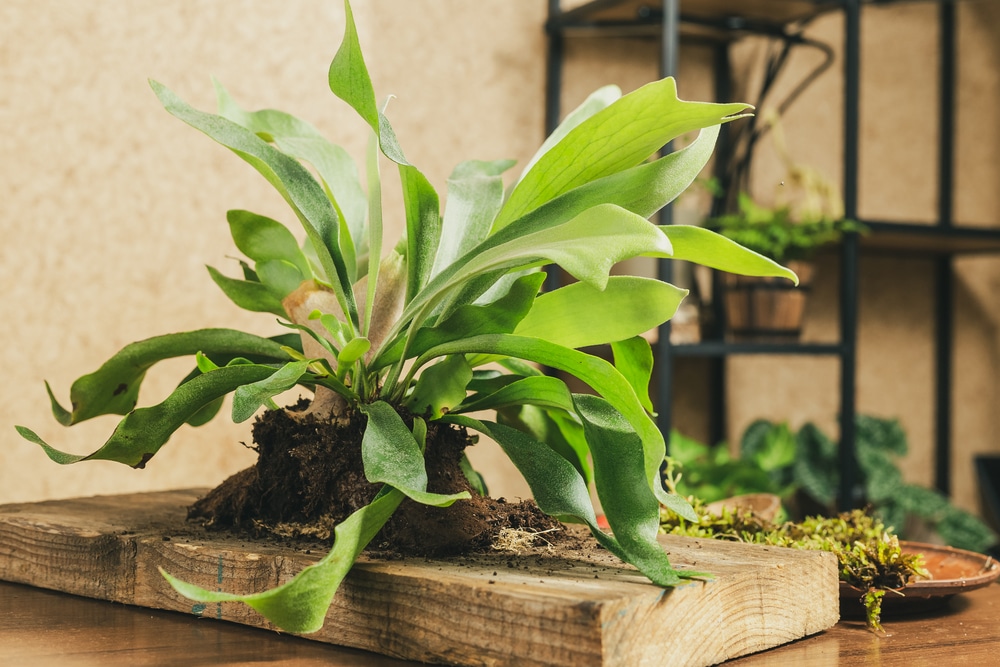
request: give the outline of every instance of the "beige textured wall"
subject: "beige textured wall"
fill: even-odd
[[[183,428],[143,472],[99,461],[60,468],[12,430],[15,423],[28,425],[55,446],[78,453],[96,449],[114,429],[114,418],[99,418],[65,430],[50,417],[43,378],[66,404],[71,381],[95,368],[127,342],[166,332],[229,325],[269,335],[281,331],[270,316],[245,313],[231,304],[208,279],[205,263],[233,273],[235,253],[224,218],[228,208],[246,208],[295,224],[281,200],[248,164],[163,112],[146,83],[147,76],[160,80],[200,109],[215,107],[210,77],[215,75],[246,108],[277,107],[304,117],[356,156],[362,156],[367,136],[351,111],[326,88],[326,70],[343,32],[343,5],[325,0],[279,3],[260,0],[110,3],[63,0],[8,0],[0,5],[0,149],[0,221],[6,242],[0,247],[3,314],[0,330],[4,382],[0,386],[0,503],[142,489],[213,485],[250,462],[248,424],[234,425],[224,416],[200,429]],[[388,110],[408,158],[421,167],[440,192],[453,165],[464,159],[528,158],[543,139],[543,3],[500,0],[355,0],[353,6],[378,96],[397,95]],[[160,400],[187,371],[186,362],[151,371],[142,403]],[[400,230],[396,188],[387,182],[387,224]],[[523,496],[524,487],[500,474],[499,492]],[[488,452],[474,452],[488,473],[497,467]]]

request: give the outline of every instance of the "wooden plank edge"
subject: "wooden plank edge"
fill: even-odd
[[[337,593],[323,629],[307,638],[414,660],[469,665],[707,665],[776,646],[830,628],[840,618],[835,558],[828,554],[663,536],[663,541],[675,566],[711,570],[716,580],[694,582],[666,591],[646,582],[634,569],[609,557],[598,562],[539,563],[511,568],[509,556],[475,559],[467,562],[415,560],[359,563]],[[229,540],[167,541],[145,517],[177,512],[196,498],[196,492],[168,492],[0,507],[0,579],[152,608],[172,610],[264,628],[274,628],[250,608],[240,604],[198,605],[176,594],[158,573],[158,566],[203,587],[239,591],[261,590],[282,583],[320,556]]]

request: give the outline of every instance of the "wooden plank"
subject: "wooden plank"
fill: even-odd
[[[447,560],[360,561],[338,592],[323,629],[308,638],[414,660],[465,665],[707,665],[779,645],[833,626],[840,616],[835,558],[828,554],[664,536],[663,542],[675,566],[713,572],[714,580],[692,582],[667,591],[652,585],[633,569],[603,552],[576,552],[555,556],[541,549],[519,556],[501,553]],[[0,506],[0,579],[146,607],[179,611],[265,628],[271,626],[253,610],[239,603],[196,605],[176,594],[159,574],[158,567],[201,586],[236,592],[256,591],[285,582],[323,554],[218,536],[183,526],[185,510],[199,492],[190,490]]]

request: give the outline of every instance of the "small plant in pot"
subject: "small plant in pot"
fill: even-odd
[[[855,221],[844,219],[842,200],[831,184],[812,169],[792,163],[783,147],[783,140],[779,140],[778,147],[787,165],[787,176],[779,185],[773,206],[764,205],[745,191],[737,192],[735,210],[709,219],[706,226],[746,247],[789,267],[800,277],[799,286],[768,277],[754,277],[720,274],[720,285],[727,332],[735,340],[783,342],[797,340],[800,334],[806,299],[814,274],[814,257],[819,250],[839,242],[845,233],[864,232],[865,226]],[[718,198],[722,193],[717,183],[713,181],[708,186]]]
[[[634,256],[679,258],[728,271],[796,280],[793,272],[705,228],[655,225],[647,219],[687,187],[709,159],[719,125],[745,113],[747,105],[681,102],[672,79],[655,82],[623,97],[614,87],[598,90],[562,123],[505,193],[503,177],[511,161],[464,161],[452,174],[444,213],[437,193],[419,170],[407,161],[373,91],[348,2],[347,28],[329,72],[329,88],[364,119],[372,132],[363,180],[347,154],[302,120],[276,110],[245,112],[219,85],[217,114],[194,110],[161,83],[150,84],[168,112],[225,146],[254,167],[286,200],[306,235],[301,243],[285,224],[247,211],[231,210],[227,217],[235,244],[245,256],[240,279],[209,269],[213,281],[240,307],[278,317],[283,329],[270,339],[224,328],[167,334],[128,345],[94,372],[73,382],[68,410],[49,392],[55,419],[67,426],[103,414],[125,415],[105,444],[88,456],[60,452],[27,427],[16,429],[59,464],[105,459],[143,468],[182,424],[201,425],[218,413],[223,396],[233,393],[233,420],[245,421],[266,407],[254,430],[258,464],[224,482],[191,510],[212,523],[246,529],[276,529],[333,538],[330,553],[279,588],[245,594],[207,591],[163,573],[178,592],[200,602],[244,601],[284,630],[306,633],[319,629],[338,586],[362,550],[374,540],[411,543],[426,553],[448,553],[475,546],[481,531],[471,529],[441,544],[441,525],[474,526],[483,484],[463,454],[478,432],[494,439],[526,478],[539,509],[555,519],[587,524],[598,542],[658,585],[671,586],[698,573],[675,570],[656,541],[661,503],[693,518],[687,502],[663,488],[659,470],[666,449],[647,394],[653,353],[641,334],[669,319],[686,292],[656,279],[608,275],[613,264]],[[162,359],[193,356],[195,369],[158,405],[137,407],[140,385],[148,370]],[[406,236],[384,245],[380,177],[383,157],[398,169],[404,197]],[[540,291],[547,265],[556,264],[580,281],[547,293]],[[538,371],[536,364],[564,371],[585,382],[594,394],[572,394],[562,381]],[[312,400],[280,410],[273,398],[298,385],[313,391]],[[649,161],[671,138],[701,129],[698,139],[681,151]],[[598,528],[589,488],[600,497],[612,534]],[[611,343],[613,363],[585,353],[578,348]]]

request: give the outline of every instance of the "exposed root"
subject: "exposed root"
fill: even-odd
[[[499,551],[513,553],[518,553],[536,547],[536,538],[545,542],[547,551],[553,551],[553,544],[541,536],[546,533],[550,533],[561,529],[556,528],[535,532],[522,529],[508,528],[502,528],[491,543],[491,549]]]

